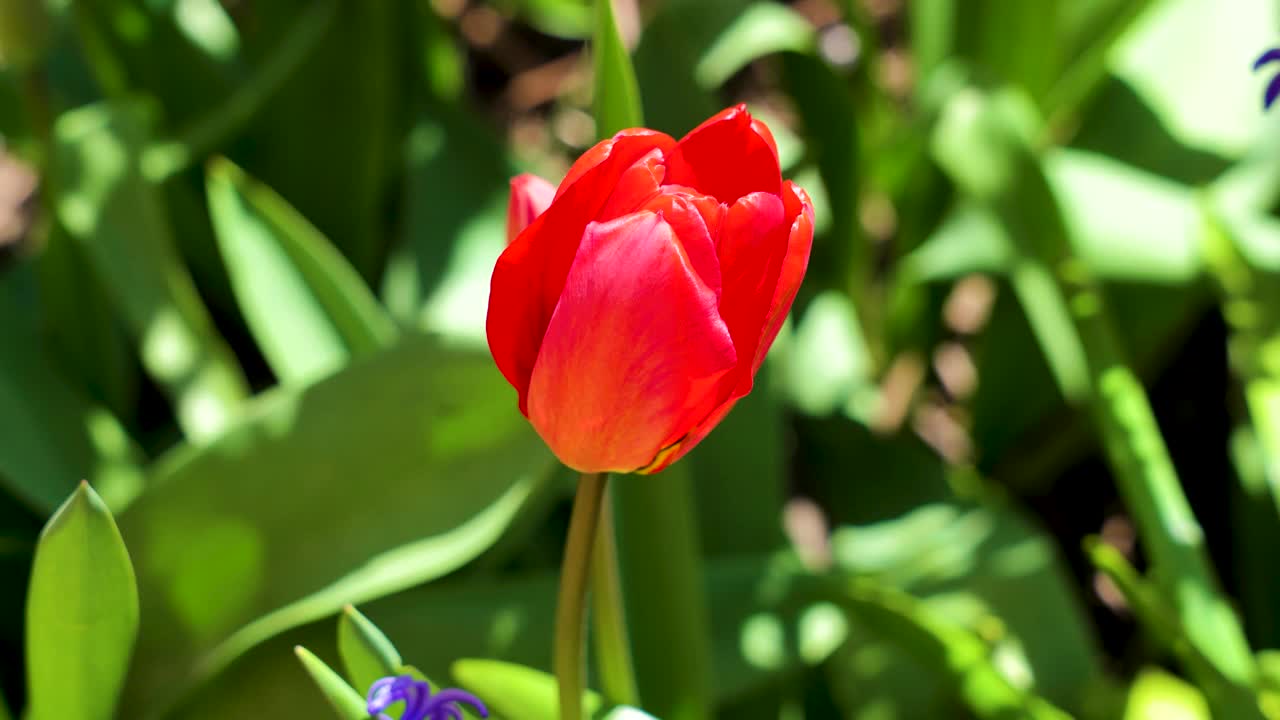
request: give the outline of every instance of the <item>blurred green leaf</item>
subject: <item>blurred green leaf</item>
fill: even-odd
[[[1131,687],[1125,711],[1124,720],[1210,720],[1209,707],[1202,693],[1187,682],[1161,670],[1149,669],[1143,671]]]
[[[752,0],[668,0],[660,5],[646,25],[633,59],[648,126],[678,137],[691,130],[723,107],[722,102],[698,83],[690,69],[695,68],[708,48],[750,4]]]
[[[851,293],[860,321],[871,340],[875,341],[874,327],[867,322],[874,306],[868,293],[868,286],[874,267],[871,244],[864,235],[859,217],[861,161],[859,127],[861,120],[854,105],[850,79],[842,75],[826,61],[815,55],[788,53],[783,56],[785,86],[794,101],[807,142],[807,151],[816,162],[825,188],[830,216],[830,227],[816,236],[806,286],[840,289]]]
[[[770,552],[783,546],[782,517],[786,489],[785,426],[784,410],[771,372],[775,367],[767,365],[756,377],[752,392],[740,400],[724,421],[693,450],[685,461],[691,468],[700,547],[707,556]],[[725,513],[723,508],[733,506],[735,512]],[[750,492],[744,492],[744,484],[750,484]]]
[[[108,720],[115,716],[115,706],[125,677],[138,628],[139,609],[137,589],[129,555],[109,510],[88,484],[83,482],[46,525],[37,546],[27,604],[27,665],[31,720],[55,720],[74,717],[86,720]]]
[[[227,160],[215,160],[209,167],[207,183],[211,215],[219,243],[240,307],[257,341],[278,376],[286,383],[305,383],[335,371],[354,357],[390,345],[397,334],[394,326],[356,272],[314,227],[269,188],[254,181]]]
[[[284,630],[326,616],[348,603],[362,602],[445,575],[471,560],[495,542],[521,507],[549,459],[544,446],[515,409],[515,396],[486,355],[449,351],[426,339],[406,338],[401,343],[297,393],[280,389],[257,398],[247,419],[207,447],[182,447],[156,463],[152,488],[121,517],[121,527],[135,554],[147,623],[139,639],[138,661],[130,686],[131,710],[166,705],[187,689],[256,644]]]
[[[627,49],[622,40],[614,16],[612,0],[595,0],[595,28],[593,36],[592,52],[594,75],[594,115],[596,123],[596,133],[599,138],[607,138],[624,129],[644,126],[642,106],[635,74]]]
[[[0,720],[12,720],[13,716],[8,707],[2,695],[0,695]]]
[[[1065,568],[1050,540],[1011,508],[995,504],[979,505],[949,501],[927,503],[902,515],[874,523],[839,527],[832,536],[832,551],[836,566],[857,576],[870,577],[921,598],[919,605],[943,621],[996,638],[992,651],[1003,663],[1001,668],[1040,695],[1072,710],[1085,704],[1087,694],[1101,676],[1097,646],[1081,606],[1073,599]],[[853,643],[847,666],[860,683],[849,690],[861,707],[869,707],[886,689],[866,680],[882,673],[857,671],[858,640]],[[879,626],[871,622],[859,634],[860,641],[891,645],[878,651],[893,657],[892,637],[875,637]],[[1057,619],[1051,629],[1042,623],[1047,614]],[[901,668],[901,660],[894,658],[892,667]]]
[[[1162,124],[1181,144],[1229,157],[1240,155],[1248,146],[1262,127],[1261,98],[1268,76],[1251,72],[1252,63],[1262,50],[1275,44],[1274,28],[1280,25],[1280,7],[1268,0],[1245,0],[1222,6],[1197,0],[1160,0],[1129,31],[1110,56],[1111,71],[1153,109]],[[1196,47],[1196,53],[1185,52],[1188,47]]]
[[[180,425],[189,437],[203,440],[215,434],[234,418],[247,391],[239,366],[217,332],[177,250],[157,190],[141,179],[136,161],[147,131],[138,104],[116,103],[83,107],[62,115],[55,125],[55,157],[60,184],[56,204],[58,218],[81,245],[135,336],[143,366],[171,398]]]
[[[119,507],[141,487],[140,452],[118,420],[105,410],[90,404],[66,378],[57,373],[44,352],[38,325],[40,308],[35,302],[36,289],[30,266],[23,266],[0,275],[0,333],[0,483],[42,517],[53,512],[75,488],[77,482],[88,477],[108,496],[109,504]]]
[[[505,246],[505,217],[509,179],[515,172],[497,133],[481,118],[467,111],[440,108],[437,115],[422,117],[411,132],[406,153],[406,181],[402,198],[406,209],[402,236],[388,263],[380,293],[391,314],[402,324],[424,328],[479,348],[486,348],[485,325],[489,284],[494,264]]]
[[[245,171],[276,191],[333,242],[371,286],[377,281],[386,258],[394,226],[388,206],[398,189],[403,142],[420,85],[409,81],[410,64],[403,62],[415,17],[409,2],[336,2],[337,12],[305,62],[261,106],[237,143],[227,154]],[[303,19],[319,8],[313,0],[276,0],[254,7],[252,32],[241,33],[245,62],[261,66],[276,55],[283,39],[298,31]]]
[[[523,720],[556,720],[560,717],[557,683],[555,675],[508,662],[477,659],[462,659],[453,664],[451,673],[460,686],[481,698],[497,716]],[[594,717],[602,710],[603,700],[599,694],[588,689],[583,692],[583,709],[588,717]]]
[[[717,89],[735,74],[757,59],[777,52],[790,51],[800,53],[812,52],[815,45],[814,28],[805,18],[789,7],[771,2],[756,2],[738,15],[706,49],[694,69],[695,78],[701,87],[709,91]]]
[[[225,144],[231,136],[242,130],[267,100],[312,53],[332,22],[339,4],[336,0],[324,0],[315,4],[303,14],[251,76],[240,81],[229,95],[214,106],[214,110],[197,118],[175,133],[175,139],[158,142],[148,147],[141,158],[141,168],[147,178],[158,182],[168,179],[198,162],[210,151]],[[217,19],[211,24],[206,18],[192,24],[204,28],[223,22],[231,23],[215,0],[186,0],[178,5],[183,8],[206,4],[209,8],[196,11]],[[185,13],[177,12],[175,18],[182,19]]]
[[[685,464],[678,464],[658,474],[644,477],[618,477],[611,485],[616,522],[623,595],[628,598],[645,597],[645,602],[627,602],[625,610],[630,634],[636,681],[643,705],[669,720],[698,720],[711,711],[713,683],[713,658],[710,611],[702,579],[703,565],[696,524],[692,478]],[[680,653],[671,653],[671,638],[680,638]]]
[[[295,650],[295,654],[312,680],[338,715],[346,720],[367,720],[369,716],[365,699],[345,682],[339,674],[330,668],[321,660],[305,648],[298,646]]]
[[[367,618],[351,605],[344,607],[338,623],[338,646],[347,674],[355,688],[362,690],[370,688],[377,679],[397,674],[403,662],[391,641]]]
[[[977,635],[941,620],[908,595],[867,579],[854,579],[843,583],[829,597],[876,632],[920,658],[929,666],[948,675],[969,708],[977,717],[990,719],[1023,718],[1030,720],[1070,720],[1070,716],[1046,701],[1011,684],[996,665],[990,649]]]
[[[129,95],[150,95],[164,105],[168,121],[183,125],[207,111],[210,99],[223,97],[234,83],[224,67],[184,34],[176,21],[173,2],[156,3],[137,0],[87,0],[72,4],[70,13],[87,63],[103,95],[117,101]],[[173,68],[182,68],[182,72],[172,72]]]

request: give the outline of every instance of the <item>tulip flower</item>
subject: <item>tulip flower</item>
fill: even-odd
[[[776,147],[770,131],[741,105],[719,112],[680,140],[646,129],[626,130],[588,150],[571,168],[544,212],[519,232],[497,262],[492,278],[487,328],[490,349],[501,372],[519,393],[519,408],[561,461],[580,472],[657,472],[692,449],[752,387],[753,379],[792,304],[807,265],[813,234],[813,206],[803,190],[781,178]],[[535,201],[524,197],[510,215],[519,222]]]

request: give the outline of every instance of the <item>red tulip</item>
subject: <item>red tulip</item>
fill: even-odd
[[[781,178],[775,144],[769,131],[740,105],[717,114],[677,142],[665,134],[645,129],[626,130],[588,150],[571,168],[545,212],[523,229],[500,257],[493,274],[487,324],[489,347],[501,372],[519,393],[519,407],[558,458],[581,472],[657,472],[693,448],[752,387],[753,378],[789,310],[807,265],[813,234],[813,206],[803,190]]]

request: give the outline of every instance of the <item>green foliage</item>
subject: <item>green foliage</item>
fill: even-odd
[[[503,244],[507,179],[528,170],[555,181],[594,140],[643,123],[678,137],[721,108],[742,101],[774,130],[784,171],[814,197],[818,236],[794,314],[749,395],[695,451],[663,475],[612,480],[626,620],[643,709],[618,706],[600,657],[589,657],[585,699],[593,717],[617,720],[1006,718],[1124,720],[1280,717],[1280,589],[1267,551],[1280,537],[1280,129],[1259,103],[1270,74],[1249,67],[1274,41],[1280,11],[1271,0],[914,0],[902,3],[669,0],[653,3],[598,0],[262,0],[12,0],[0,9],[0,719],[366,718],[363,694],[377,678],[404,672],[468,689],[508,720],[557,718],[551,629],[570,484],[523,417],[484,347],[488,281]],[[33,198],[11,197],[10,160],[40,177]]]

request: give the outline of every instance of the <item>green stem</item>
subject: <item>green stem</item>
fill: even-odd
[[[580,478],[572,512],[562,568],[556,618],[553,665],[558,681],[561,720],[581,720],[584,665],[583,640],[585,620],[587,587],[593,543],[597,533],[608,475],[600,473],[583,473]]]
[[[592,558],[591,588],[592,594],[592,618],[595,646],[598,658],[601,686],[607,699],[612,703],[635,706],[639,703],[627,631],[624,600],[621,588],[612,505],[607,492],[599,522],[595,549]]]

